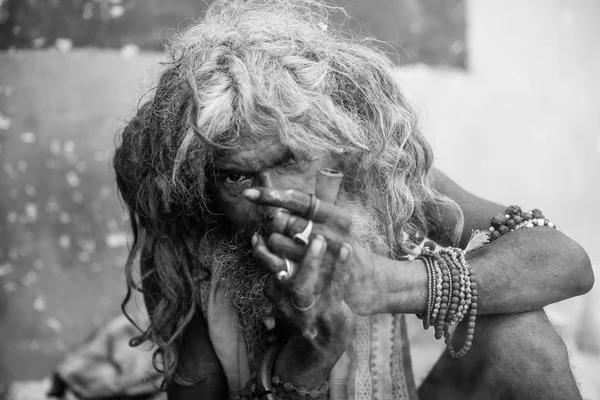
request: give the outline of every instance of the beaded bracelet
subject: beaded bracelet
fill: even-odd
[[[435,331],[434,337],[439,340],[443,335],[443,329],[448,313],[450,307],[451,291],[451,273],[450,268],[444,259],[436,252],[437,261],[442,271],[442,284],[441,299],[440,310],[438,314],[437,321],[434,323]]]
[[[313,399],[317,399],[328,394],[329,388],[329,384],[327,380],[319,389],[315,389],[309,390],[307,388],[303,387],[296,388],[292,383],[288,381],[284,382],[277,376],[273,376],[272,380],[273,386],[282,386],[286,392],[294,392],[303,397],[308,396]]]
[[[443,287],[443,274],[438,262],[434,259],[429,259],[433,265],[436,272],[436,283],[435,290],[436,288],[435,297],[433,308],[431,315],[430,325],[435,323],[441,306],[441,299]]]
[[[477,288],[475,280],[473,280],[464,258],[465,252],[457,248],[449,248],[442,250],[442,256],[451,260],[457,269],[461,269],[467,273],[463,276],[469,276],[469,280],[464,279],[458,283],[464,287],[465,296],[469,295],[468,299],[470,311],[467,333],[464,344],[460,350],[456,351],[453,346],[451,336],[449,330],[452,325],[461,321],[464,315],[457,315],[445,324],[443,328],[446,346],[450,356],[456,359],[461,358],[468,352],[472,345],[477,312]],[[456,301],[453,297],[453,305]],[[453,311],[452,305],[450,310]],[[467,286],[467,281],[470,284]]]
[[[449,304],[447,312],[444,326],[449,325],[454,318],[458,304],[459,299],[458,295],[460,290],[458,271],[452,260],[446,252],[440,252],[440,256],[446,263],[449,267],[450,274],[449,289]]]
[[[254,378],[251,379],[246,382],[246,386],[236,393],[236,400],[252,400],[256,398],[256,390],[257,392],[256,379]]]
[[[557,229],[557,228],[552,222],[545,218],[542,212],[538,209],[534,209],[530,211],[523,211],[520,206],[512,205],[506,209],[504,213],[500,213],[493,217],[491,221],[491,225],[488,229],[490,241],[494,240],[505,234],[518,229],[525,228],[530,228],[536,226],[546,226]]]
[[[419,256],[418,259],[422,260],[425,264],[427,274],[428,282],[428,298],[426,312],[417,314],[418,318],[423,320],[423,327],[426,331],[429,327],[432,317],[435,294],[435,284],[433,278],[434,271],[432,259],[425,257]]]
[[[263,355],[258,368],[258,379],[249,379],[244,388],[237,393],[236,400],[262,399],[271,400],[277,400],[277,391],[272,385],[278,386],[281,385],[286,392],[294,392],[301,396],[308,396],[313,399],[327,395],[329,390],[329,384],[327,381],[318,389],[309,390],[304,387],[297,388],[289,381],[283,382],[278,376],[272,376],[272,370],[277,356],[283,346],[282,344],[275,344],[268,348]]]
[[[416,315],[423,320],[424,329],[434,326],[434,335],[437,340],[444,336],[448,351],[453,358],[461,358],[468,352],[472,345],[476,320],[478,295],[477,285],[465,258],[466,254],[509,232],[523,228],[530,228],[536,226],[546,226],[557,229],[555,225],[546,218],[540,210],[523,211],[520,207],[513,205],[506,209],[504,214],[499,214],[493,217],[489,229],[482,232],[475,231],[464,251],[458,248],[450,247],[435,251],[436,245],[431,241],[426,242],[418,258],[423,260],[426,267],[428,283],[427,308],[424,312]],[[451,335],[449,331],[451,326],[462,321],[466,316],[470,317],[465,342],[461,349],[456,351],[452,345]]]
[[[464,251],[453,247],[443,248],[435,252],[436,247],[435,243],[429,241],[425,243],[419,257],[425,263],[428,279],[428,292],[427,311],[416,315],[420,318],[424,318],[423,325],[426,330],[430,326],[434,326],[434,336],[438,339],[444,337],[448,352],[454,358],[461,358],[468,352],[472,345],[477,312],[477,293],[476,284],[465,258],[467,253],[488,243],[488,232],[475,232]],[[452,345],[450,330],[451,326],[462,321],[469,314],[467,334],[463,346],[457,352]]]

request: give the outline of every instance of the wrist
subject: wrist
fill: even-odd
[[[354,250],[357,263],[363,267],[356,268],[351,277],[344,300],[355,315],[367,316],[379,313],[385,306],[385,300],[381,294],[380,284],[383,279],[381,277],[382,273],[379,263],[379,256],[364,250],[356,246]]]
[[[417,259],[411,261],[405,260],[392,260],[384,257],[373,255],[377,271],[374,281],[377,289],[375,297],[371,303],[370,315],[384,313],[422,313],[427,307],[427,287],[428,283],[427,272],[424,261]]]

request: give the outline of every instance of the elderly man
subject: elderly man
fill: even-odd
[[[175,39],[169,46],[170,57],[152,99],[143,105],[124,131],[114,159],[120,193],[129,209],[135,239],[126,268],[129,288],[143,290],[152,323],[136,342],[151,340],[157,344],[156,367],[164,372],[168,398],[268,398],[397,399],[580,398],[564,345],[540,309],[551,303],[587,292],[594,283],[587,253],[535,210],[531,213],[494,204],[467,193],[432,166],[432,152],[402,94],[391,61],[367,43],[355,40],[329,23],[327,15],[341,11],[311,0],[234,0],[215,4],[203,19]],[[447,349],[417,393],[412,376],[404,315],[417,313],[438,338],[445,335]],[[486,230],[493,242],[486,245],[480,234],[477,251],[463,251],[474,230]],[[339,176],[344,173],[339,191],[315,181]],[[139,257],[141,282],[134,282],[134,264]],[[437,242],[417,251],[425,238]],[[449,328],[458,325],[452,338]]]

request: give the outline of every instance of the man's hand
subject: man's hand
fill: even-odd
[[[265,224],[272,232],[266,240],[262,238],[257,239],[254,253],[274,274],[286,269],[285,258],[294,262],[301,267],[285,285],[293,296],[295,304],[304,307],[310,304],[313,295],[318,296],[328,287],[332,287],[338,292],[343,292],[343,299],[356,315],[368,315],[380,299],[374,279],[375,266],[372,255],[363,249],[354,241],[352,233],[352,216],[346,211],[330,203],[321,201],[308,194],[294,190],[283,190],[262,188],[245,191],[246,198],[264,207]],[[304,231],[310,219],[313,223],[310,238],[310,244],[306,247],[293,240],[294,235]],[[321,246],[321,240],[325,241],[322,256],[312,246]],[[339,271],[339,262],[343,259],[344,272]]]
[[[284,381],[291,381],[297,386],[317,388],[321,386],[332,369],[354,339],[356,323],[355,315],[344,300],[350,277],[354,251],[350,240],[348,220],[340,220],[335,230],[324,225],[327,221],[333,221],[332,214],[319,206],[311,207],[311,196],[298,192],[264,189],[246,191],[245,195],[250,200],[265,206],[265,211],[269,213],[266,224],[272,233],[268,239],[255,235],[252,239],[254,257],[277,276],[282,271],[290,271],[286,264],[295,263],[294,271],[280,279],[272,279],[270,284],[266,286],[265,293],[288,319],[300,329],[302,335],[292,335],[279,355],[274,366],[274,373]],[[306,244],[295,242],[291,237],[307,228],[309,215],[313,221],[313,228]],[[331,237],[334,231],[338,240],[329,242],[327,236]],[[304,197],[308,199],[306,207],[302,209]],[[301,229],[295,229],[302,223]]]
[[[325,238],[319,234],[309,244],[305,255],[290,278],[283,280],[271,279],[265,290],[266,295],[291,322],[299,328],[305,338],[314,341],[316,346],[320,348],[326,348],[332,345],[340,345],[344,348],[353,339],[354,323],[354,317],[350,309],[344,301],[344,295],[349,273],[347,266],[347,250],[341,250],[342,255],[336,258],[326,257],[327,251],[327,244]],[[267,268],[275,273],[281,271],[281,263],[286,261],[271,251],[262,237],[256,235],[253,239],[253,255]],[[322,275],[327,277],[327,282],[319,281]]]

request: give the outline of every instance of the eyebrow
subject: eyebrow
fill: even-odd
[[[278,167],[283,165],[291,159],[296,157],[294,153],[288,148],[284,152],[272,162],[264,165],[260,165],[260,168],[249,169],[232,166],[225,164],[225,166],[220,167],[217,161],[215,164],[215,171],[216,175],[223,175],[237,173],[251,174],[257,173],[260,169],[267,168]]]

